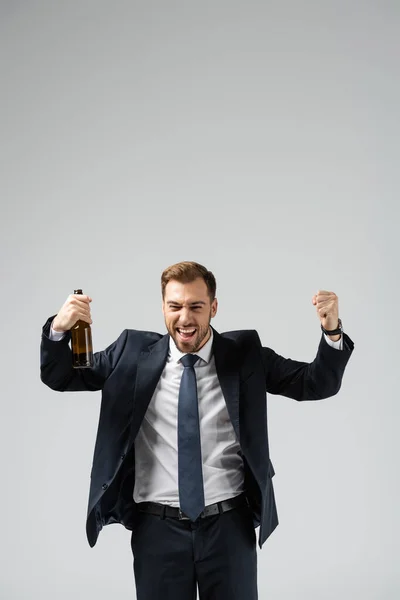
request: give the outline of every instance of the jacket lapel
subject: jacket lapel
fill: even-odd
[[[137,369],[133,408],[131,440],[135,439],[140,427],[149,404],[160,378],[167,359],[169,348],[169,336],[167,333],[158,341],[140,354]],[[240,443],[239,409],[239,388],[240,380],[239,375],[237,346],[233,340],[223,337],[213,328],[214,339],[213,344],[213,350],[217,374],[228,412],[231,421],[238,440]]]
[[[222,336],[213,328],[214,337],[213,344],[213,349],[217,374],[221,388],[226,404],[229,416],[238,440],[240,443],[239,406],[239,392],[240,382],[238,364],[238,356],[237,347],[234,341]]]
[[[167,359],[169,348],[169,336],[167,333],[158,341],[140,354],[137,369],[134,395],[131,440],[134,440],[138,432],[149,404],[160,378]]]

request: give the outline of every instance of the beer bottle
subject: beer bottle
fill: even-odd
[[[73,359],[73,368],[89,368],[93,366],[93,354],[92,341],[91,328],[90,324],[82,320],[78,320],[72,328],[71,331],[71,340]],[[74,290],[74,294],[82,294],[82,289]]]

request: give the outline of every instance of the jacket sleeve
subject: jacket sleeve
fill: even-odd
[[[345,368],[354,348],[354,342],[344,333],[343,350],[338,350],[330,346],[322,335],[315,359],[310,363],[302,362],[282,357],[269,348],[263,346],[261,350],[266,380],[266,388],[269,393],[282,395],[299,401],[324,399],[336,394],[340,388]]]
[[[53,390],[60,391],[94,391],[102,389],[104,383],[115,367],[120,357],[125,345],[127,337],[127,330],[121,333],[120,337],[103,351],[94,353],[94,363],[92,368],[82,369],[74,369],[72,365],[72,352],[69,344],[71,337],[69,331],[61,341],[49,340],[50,326],[55,316],[49,318],[43,328],[40,351],[40,380]]]

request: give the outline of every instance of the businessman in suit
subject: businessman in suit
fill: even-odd
[[[41,348],[41,380],[56,391],[102,391],[101,407],[92,467],[86,529],[89,545],[94,546],[102,526],[119,522],[130,530],[137,596],[138,600],[187,600],[196,598],[196,586],[201,600],[255,600],[257,596],[257,565],[255,528],[259,526],[258,542],[260,548],[278,524],[272,480],[274,473],[269,454],[266,393],[283,395],[299,401],[323,399],[335,395],[340,389],[343,373],[354,347],[350,338],[343,332],[338,312],[338,297],[332,292],[320,291],[312,298],[323,332],[315,358],[310,364],[284,358],[261,344],[257,331],[245,330],[219,334],[210,324],[217,311],[216,285],[214,274],[196,262],[182,262],[165,269],[161,276],[162,304],[167,334],[126,329],[107,349],[95,354],[93,368],[73,370],[70,346],[70,329],[79,318],[91,324],[90,297],[71,295],[56,315],[49,318],[43,329]]]

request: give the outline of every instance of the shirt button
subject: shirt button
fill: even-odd
[[[108,488],[108,484],[106,483],[105,482],[102,486],[102,489],[105,490]]]

